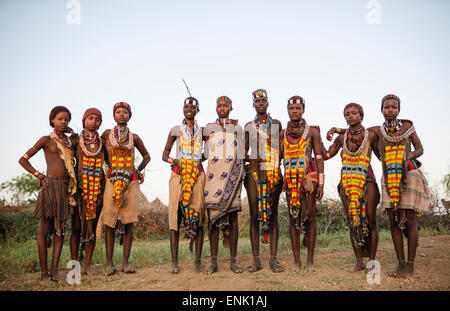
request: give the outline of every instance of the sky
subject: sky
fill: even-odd
[[[319,125],[326,148],[331,144],[325,138],[326,131],[333,126],[346,127],[342,109],[347,103],[356,102],[363,106],[365,114],[363,126],[382,125],[381,98],[391,92],[401,98],[400,118],[412,120],[424,148],[424,154],[420,159],[431,186],[438,184],[444,175],[450,172],[449,116],[450,32],[450,2],[445,0],[418,1],[414,0],[226,1],[178,1],[66,0],[50,1],[0,0],[0,87],[2,116],[1,129],[5,135],[0,142],[0,183],[25,172],[17,160],[41,137],[51,132],[47,117],[54,106],[65,105],[72,113],[71,127],[78,132],[82,131],[81,117],[87,108],[96,107],[104,113],[100,133],[114,126],[112,107],[118,100],[131,104],[133,115],[129,123],[130,129],[141,137],[152,157],[141,188],[149,200],[159,197],[164,203],[168,203],[169,166],[160,159],[170,128],[182,122],[182,102],[188,95],[182,79],[186,80],[192,95],[199,100],[200,109],[197,120],[201,126],[216,119],[215,102],[220,95],[229,96],[233,102],[232,117],[242,125],[254,118],[251,92],[262,87],[267,90],[269,101],[268,112],[285,126],[288,120],[286,106],[288,98],[294,95],[301,95],[306,101],[305,119],[311,125]],[[325,163],[325,195],[337,197],[336,187],[339,182],[340,159],[336,157]],[[40,152],[29,160],[38,171],[45,172],[44,154]],[[381,167],[375,156],[372,162],[378,182],[381,177]]]

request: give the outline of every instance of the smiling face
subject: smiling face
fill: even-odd
[[[84,124],[87,131],[93,132],[97,131],[99,128],[101,123],[101,119],[96,115],[92,114],[93,115],[90,115],[85,119]]]
[[[230,105],[224,101],[220,101],[217,105],[216,107],[216,111],[219,117],[223,119],[228,117],[232,109]]]
[[[394,120],[396,119],[399,113],[399,106],[397,100],[393,99],[389,99],[384,101],[382,111],[384,118],[389,121]]]
[[[67,129],[70,119],[70,117],[68,113],[63,111],[56,114],[56,115],[51,121],[53,125],[55,130],[59,132],[63,132]]]
[[[114,113],[114,120],[115,120],[117,124],[125,124],[128,122],[129,118],[129,113],[128,109],[119,107],[121,108],[117,108]]]
[[[183,111],[185,119],[192,120],[194,119],[197,113],[197,109],[196,105],[189,103],[185,103],[183,107]]]
[[[267,113],[267,109],[269,105],[267,99],[263,98],[259,98],[255,100],[254,99],[253,106],[258,114],[263,114]]]
[[[287,108],[290,120],[293,121],[298,121],[302,119],[302,114],[303,116],[304,110],[303,105],[299,103],[290,103]]]
[[[344,112],[344,116],[346,121],[349,126],[355,126],[360,124],[362,120],[361,116],[357,108],[353,106],[349,106],[351,107],[346,108]]]

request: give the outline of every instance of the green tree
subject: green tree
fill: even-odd
[[[32,203],[36,201],[38,195],[39,189],[39,180],[32,175],[27,173],[23,173],[22,175],[18,176],[0,184],[0,189],[5,191],[11,194],[11,203],[16,205],[20,205],[26,203]]]

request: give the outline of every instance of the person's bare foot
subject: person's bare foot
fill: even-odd
[[[95,269],[93,269],[89,266],[85,266],[83,271],[82,274],[86,276],[92,276],[98,273]]]
[[[243,270],[241,266],[235,261],[231,261],[230,264],[230,270],[235,273],[238,274],[243,273]]]
[[[50,280],[54,282],[59,282],[63,280],[63,279],[59,273],[57,272],[59,271],[52,271],[49,275]]]
[[[414,263],[412,262],[408,262],[406,265],[397,272],[396,276],[400,278],[406,278],[412,276],[414,273]]]
[[[119,271],[113,266],[107,266],[105,270],[105,276],[111,276],[117,273]]]
[[[301,269],[302,267],[301,261],[299,259],[298,261],[296,260],[294,264],[298,269]]]
[[[196,273],[200,273],[202,269],[201,268],[201,261],[196,259],[195,262],[194,266],[194,270]]]
[[[277,258],[271,258],[269,262],[269,264],[271,268],[272,272],[277,273],[283,272],[284,270],[284,269],[280,263],[275,259]]]
[[[44,286],[48,286],[48,285],[50,281],[50,279],[48,271],[44,271],[46,272],[42,272],[40,277],[39,279],[39,283]]]
[[[218,271],[218,267],[217,262],[213,262],[204,270],[205,274],[212,274]]]
[[[120,267],[120,272],[122,272],[128,274],[136,273],[136,269],[127,265],[122,265],[121,269]]]
[[[263,268],[260,260],[259,257],[255,257],[254,259],[254,263],[247,268],[248,270],[248,272],[256,272],[262,269]]]
[[[406,266],[406,262],[404,261],[399,261],[399,263],[397,267],[388,273],[388,275],[393,277],[397,277],[400,271]]]
[[[305,268],[306,271],[312,271],[316,270],[314,268],[314,266],[312,262],[307,262]]]
[[[172,269],[170,271],[171,274],[177,274],[179,273],[179,269],[178,264],[177,262],[173,262],[172,265]]]
[[[352,267],[348,269],[348,272],[356,272],[361,271],[365,269],[364,263],[361,261],[357,261],[357,263]]]

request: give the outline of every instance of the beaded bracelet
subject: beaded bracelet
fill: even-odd
[[[340,134],[341,134],[345,133],[346,129],[339,128],[335,128],[335,133]]]

